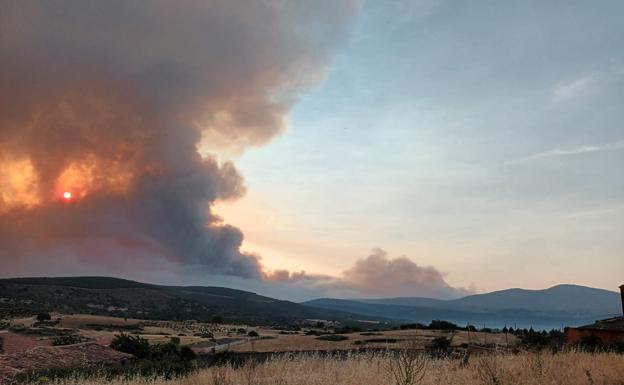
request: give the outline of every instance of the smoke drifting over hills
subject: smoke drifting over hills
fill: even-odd
[[[368,297],[375,296],[397,297],[404,296],[417,296],[439,298],[453,298],[470,293],[472,291],[462,288],[454,288],[447,283],[442,272],[431,266],[421,266],[404,256],[389,258],[385,250],[375,248],[367,257],[359,259],[354,266],[343,273],[343,279],[346,287],[353,291],[355,295]]]
[[[355,7],[351,1],[306,2],[234,1],[31,1],[0,1],[0,244],[0,257],[8,275],[30,264],[53,265],[57,263],[102,265],[123,271],[129,267],[194,266],[211,273],[262,279],[264,272],[258,257],[240,251],[243,234],[236,228],[223,224],[209,209],[216,200],[237,199],[245,193],[244,181],[232,163],[219,161],[209,154],[218,151],[240,152],[247,147],[262,145],[284,130],[283,118],[299,92],[321,80],[333,47],[342,40]],[[65,191],[72,193],[71,201],[62,199]]]
[[[427,297],[445,299],[456,298],[474,293],[475,288],[452,287],[446,280],[444,273],[432,266],[421,266],[404,255],[392,259],[384,249],[375,248],[365,257],[357,259],[353,266],[336,276],[309,274],[303,271],[299,272],[291,272],[280,270],[265,275],[265,280],[274,285],[286,284],[291,286],[291,290],[291,295],[301,299],[324,297],[356,298],[377,297]],[[272,292],[266,286],[258,288],[251,286],[252,290],[270,291],[275,297],[280,295],[279,291]],[[300,291],[294,295],[292,290],[295,286]]]

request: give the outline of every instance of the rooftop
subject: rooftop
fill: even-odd
[[[596,321],[595,323],[578,327],[577,329],[601,330],[614,331],[620,331],[624,332],[624,317],[614,317],[616,318],[611,318],[603,320]]]

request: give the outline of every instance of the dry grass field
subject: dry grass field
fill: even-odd
[[[94,315],[78,314],[69,315],[56,313],[51,313],[52,319],[60,322],[46,326],[48,329],[69,330],[88,341],[92,341],[102,345],[109,345],[114,336],[122,332],[133,334],[138,334],[152,343],[161,343],[166,342],[172,337],[178,337],[182,345],[192,345],[206,340],[193,335],[198,331],[196,325],[186,325],[180,322],[168,322],[148,321],[136,319]],[[5,353],[24,351],[37,346],[48,346],[52,344],[53,336],[26,335],[13,333],[3,333],[1,337],[5,339]],[[35,317],[23,317],[11,319],[11,325],[30,328],[37,323]],[[222,329],[233,328],[236,326],[224,325]],[[226,336],[225,331],[218,334]]]
[[[51,341],[47,340],[42,340],[31,336],[27,336],[16,333],[8,332],[0,332],[0,337],[3,341],[3,346],[2,353],[6,354],[10,354],[24,351],[35,348],[39,346],[47,346],[51,345]]]
[[[248,353],[259,353],[255,359],[268,361],[244,364],[241,368],[228,365],[203,368],[186,377],[170,380],[148,377],[106,379],[102,376],[91,378],[40,379],[37,383],[64,385],[264,385],[397,385],[436,384],[471,385],[475,384],[508,385],[516,384],[539,385],[573,385],[577,384],[598,385],[624,385],[624,356],[606,353],[594,354],[581,352],[547,353],[516,352],[523,350],[517,337],[509,334],[459,331],[424,330],[392,330],[341,334],[344,340],[326,341],[316,335],[306,335],[304,330],[286,333],[269,327],[249,327],[238,325],[222,325],[140,320],[84,315],[66,315],[54,314],[53,319],[60,319],[50,329],[68,330],[98,344],[107,346],[112,338],[122,331],[145,338],[152,344],[167,342],[172,337],[179,338],[181,344],[191,346],[197,354],[212,354],[216,345],[217,352],[229,351],[242,357],[248,357]],[[12,350],[26,350],[38,345],[50,345],[52,336],[23,335],[6,331],[2,334],[11,342]],[[436,359],[428,358],[422,353],[437,337],[445,337],[453,348],[452,358]],[[393,374],[406,368],[400,361],[410,351],[414,368],[412,381],[397,381]],[[29,327],[35,323],[33,317],[11,321]],[[207,327],[215,338],[199,336]],[[255,330],[260,337],[250,337],[245,333]],[[342,354],[330,353],[342,350]],[[289,355],[282,352],[296,352]]]
[[[232,385],[378,385],[383,384],[394,385],[428,384],[451,385],[595,385],[624,385],[624,356],[606,353],[596,354],[577,352],[555,354],[541,353],[524,353],[517,355],[485,355],[471,357],[467,360],[457,359],[424,359],[422,369],[416,373],[414,382],[398,384],[390,369],[396,366],[396,357],[392,358],[383,354],[371,354],[355,355],[342,359],[313,356],[304,356],[292,358],[279,358],[260,364],[248,364],[240,368],[224,367],[213,367],[201,370],[184,378],[169,380],[154,378],[140,378],[128,380],[78,379],[61,380],[55,384],[70,385]]]
[[[232,346],[227,349],[234,352],[272,352],[287,351],[291,352],[304,351],[333,350],[350,350],[359,348],[376,349],[399,348],[416,345],[418,347],[423,348],[427,345],[436,337],[445,337],[451,340],[451,346],[459,346],[463,344],[473,344],[494,345],[503,347],[514,346],[518,343],[518,338],[512,335],[458,331],[460,332],[424,330],[394,330],[378,332],[373,334],[367,333],[355,333],[343,334],[348,339],[341,341],[328,341],[320,340],[313,336],[301,334],[280,334],[277,330],[261,328],[257,331],[263,336],[268,336],[273,338],[250,341]]]

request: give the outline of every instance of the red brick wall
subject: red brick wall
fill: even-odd
[[[579,342],[585,337],[593,335],[600,339],[603,343],[607,344],[611,344],[624,343],[624,331],[617,331],[595,330],[590,330],[571,328],[566,328],[565,333],[565,343],[574,343]]]

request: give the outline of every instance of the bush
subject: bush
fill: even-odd
[[[259,335],[257,331],[253,330],[252,330],[248,332],[248,336],[251,337],[258,337]]]
[[[590,335],[583,337],[579,343],[578,342],[579,347],[583,350],[590,351],[596,351],[602,348],[603,346],[602,340],[601,340],[597,337],[594,335]]]
[[[214,339],[214,334],[208,331],[202,331],[204,332],[194,333],[193,336],[210,339]]]
[[[457,325],[451,322],[440,320],[433,320],[428,327],[428,329],[437,330],[458,330],[459,328]]]
[[[336,334],[331,334],[327,335],[322,335],[318,337],[315,338],[319,340],[320,340],[336,342],[346,340],[349,338],[347,337],[342,335]]]
[[[432,358],[437,358],[439,359],[448,357],[451,352],[451,340],[447,338],[443,337],[438,337],[433,339],[431,345],[427,346],[427,351]]]
[[[528,331],[524,332],[520,336],[522,344],[528,347],[538,348],[542,348],[547,346],[551,344],[551,339],[546,332],[537,332],[532,329]]]
[[[416,342],[412,341],[409,347],[399,350],[394,358],[387,361],[386,368],[389,376],[394,380],[393,383],[397,385],[415,385],[420,383],[426,374],[427,366],[427,358],[419,352]]]
[[[437,337],[432,340],[432,343],[430,347],[435,350],[444,351],[448,350],[451,346],[451,342],[448,338],[442,337]]]
[[[114,337],[110,345],[110,347],[116,350],[126,353],[131,354],[140,359],[146,359],[150,354],[150,346],[147,340],[138,336],[133,336],[122,333]]]
[[[54,338],[52,342],[53,347],[54,346],[59,346],[70,345],[80,343],[84,341],[82,337],[75,335],[62,335]]]
[[[404,324],[400,325],[400,329],[402,330],[417,329],[424,329],[428,328],[424,325],[420,323],[413,323],[411,324]]]
[[[38,313],[36,317],[37,321],[42,322],[46,321],[50,321],[51,319],[51,317],[49,313]]]
[[[111,348],[136,356],[139,360],[136,365],[136,370],[138,374],[146,376],[156,375],[169,379],[178,376],[187,374],[195,368],[192,362],[197,357],[191,348],[187,346],[179,347],[179,338],[176,342],[176,337],[172,338],[170,342],[162,344],[150,345],[147,340],[137,336],[130,336],[122,333],[116,336],[111,344]]]
[[[363,328],[355,326],[345,326],[343,327],[342,327],[335,329],[335,333],[340,334],[357,333],[366,331]]]

